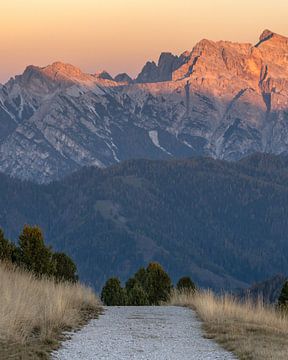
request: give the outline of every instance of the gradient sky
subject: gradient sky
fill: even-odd
[[[197,41],[202,39],[242,41],[256,43],[261,32],[266,28],[288,36],[288,0],[243,0],[239,1],[225,0],[71,0],[1,0],[0,7],[0,83],[6,82],[9,77],[22,72],[28,64],[44,66],[55,61],[67,62],[79,67],[84,71],[92,73],[105,69],[113,75],[120,72],[126,72],[134,76],[142,67],[147,60],[157,60],[161,51],[169,51],[178,54],[193,47]]]

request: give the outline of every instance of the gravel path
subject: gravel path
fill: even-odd
[[[236,359],[233,355],[223,350],[216,344],[212,341],[202,337],[201,326],[194,313],[190,309],[179,307],[110,307],[105,309],[105,313],[97,320],[92,321],[80,331],[72,335],[72,338],[64,343],[61,349],[53,354],[53,359],[64,360],[127,360],[131,359],[144,360],[214,360],[218,359],[225,360]]]

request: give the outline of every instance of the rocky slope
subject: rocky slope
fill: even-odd
[[[47,182],[61,177],[85,165],[104,167],[125,159],[138,158],[164,159],[174,157],[179,158],[200,155],[209,155],[215,158],[236,160],[254,152],[285,153],[288,147],[288,39],[265,29],[257,44],[241,44],[222,41],[217,42],[202,40],[191,50],[177,56],[167,53],[161,54],[158,64],[149,61],[134,82],[127,74],[121,74],[114,79],[106,72],[85,74],[71,65],[56,63],[44,68],[29,66],[22,75],[16,77],[0,88],[0,170],[11,175],[40,182]]]

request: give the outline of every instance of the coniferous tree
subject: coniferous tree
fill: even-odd
[[[284,284],[278,300],[278,305],[281,309],[288,310],[288,279]]]
[[[180,278],[176,286],[177,290],[181,292],[185,291],[190,292],[194,292],[196,291],[196,287],[194,283],[191,279],[190,277],[183,277],[181,278]]]
[[[172,288],[172,283],[170,278],[161,266],[160,264],[153,262],[148,265],[146,272],[146,277],[144,290],[145,290],[148,296],[149,304],[152,305],[158,305],[162,302],[167,301],[170,295]]]
[[[5,238],[4,233],[2,229],[0,229],[0,260],[5,261],[12,261],[12,244]]]
[[[149,300],[147,294],[143,288],[142,287],[140,283],[136,281],[133,287],[128,290],[130,291],[127,291],[127,305],[134,306],[142,306],[149,305]]]
[[[108,306],[121,306],[126,305],[127,301],[126,295],[125,291],[121,286],[120,280],[117,278],[111,278],[109,279],[108,279],[103,288],[101,294],[101,299],[104,304]]]
[[[77,273],[77,268],[75,264],[69,256],[64,253],[59,253],[55,252],[57,253],[53,253],[52,258],[54,265],[54,269],[55,273],[54,274],[55,278],[61,281],[77,282],[78,278]]]
[[[44,241],[41,229],[38,226],[32,227],[25,225],[22,232],[19,237],[20,261],[22,266],[23,266],[29,271],[31,271],[38,275],[53,275],[55,272],[54,265],[52,259],[52,252],[50,248],[46,247]]]

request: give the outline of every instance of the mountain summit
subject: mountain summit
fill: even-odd
[[[203,155],[228,160],[236,160],[257,151],[278,154],[288,152],[288,38],[265,29],[256,45],[219,41],[202,40],[191,49],[178,56],[167,52],[161,54],[157,63],[149,61],[134,81],[126,74],[120,74],[114,78],[106,72],[86,74],[74,66],[57,62],[44,68],[29,66],[22,75],[16,77],[0,88],[0,171],[20,178],[46,182],[60,178],[83,166],[90,165],[102,167],[130,158],[146,158],[155,159],[178,158]]]

